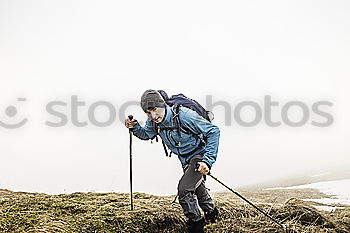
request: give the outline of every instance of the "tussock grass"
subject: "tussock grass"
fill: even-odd
[[[178,203],[172,203],[174,196],[161,197],[138,193],[134,193],[134,211],[130,211],[129,194],[107,193],[76,193],[65,195],[50,195],[34,193],[14,192],[6,190],[0,190],[0,232],[89,232],[143,232],[186,232],[186,220]],[[308,203],[295,198],[290,198],[282,203],[283,199],[287,199],[288,195],[280,195],[277,203],[271,204],[271,199],[280,191],[272,191],[268,193],[263,191],[255,193],[249,192],[244,194],[256,202],[258,206],[288,226],[289,232],[309,233],[314,232],[331,232],[342,233],[350,232],[350,208],[338,209],[333,212],[318,211]],[[283,232],[277,225],[231,194],[214,194],[214,199],[221,214],[218,223],[206,225],[206,232],[274,232]],[[301,197],[294,192],[293,196]]]

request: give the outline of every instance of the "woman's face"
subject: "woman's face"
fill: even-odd
[[[164,118],[165,114],[165,108],[154,108],[146,110],[147,117],[149,118],[156,123],[160,123]]]

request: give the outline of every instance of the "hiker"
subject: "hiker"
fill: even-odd
[[[141,106],[148,118],[144,127],[140,126],[136,119],[125,119],[125,126],[130,129],[135,136],[143,140],[151,140],[160,136],[167,155],[168,153],[165,145],[170,149],[171,153],[177,154],[183,168],[184,173],[178,184],[178,190],[179,202],[183,209],[185,216],[189,219],[187,227],[190,233],[199,233],[204,232],[205,221],[215,222],[218,212],[214,205],[212,200],[205,185],[205,177],[209,172],[213,164],[216,160],[218,149],[220,133],[219,128],[205,119],[195,111],[183,106],[170,107],[162,96],[159,91],[153,90],[146,90],[141,97]],[[200,208],[204,211],[204,217],[201,215]]]

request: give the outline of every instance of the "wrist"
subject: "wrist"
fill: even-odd
[[[211,169],[211,165],[207,162],[202,160],[201,162],[206,164],[209,169]]]

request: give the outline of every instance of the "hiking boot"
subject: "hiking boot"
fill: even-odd
[[[213,211],[209,212],[205,212],[204,215],[205,213],[205,220],[209,222],[210,221],[211,223],[215,223],[218,215],[219,213],[218,209],[215,207]]]
[[[194,222],[190,220],[188,223],[187,228],[188,226],[188,232],[191,233],[204,233],[205,220],[203,217],[201,220]]]

